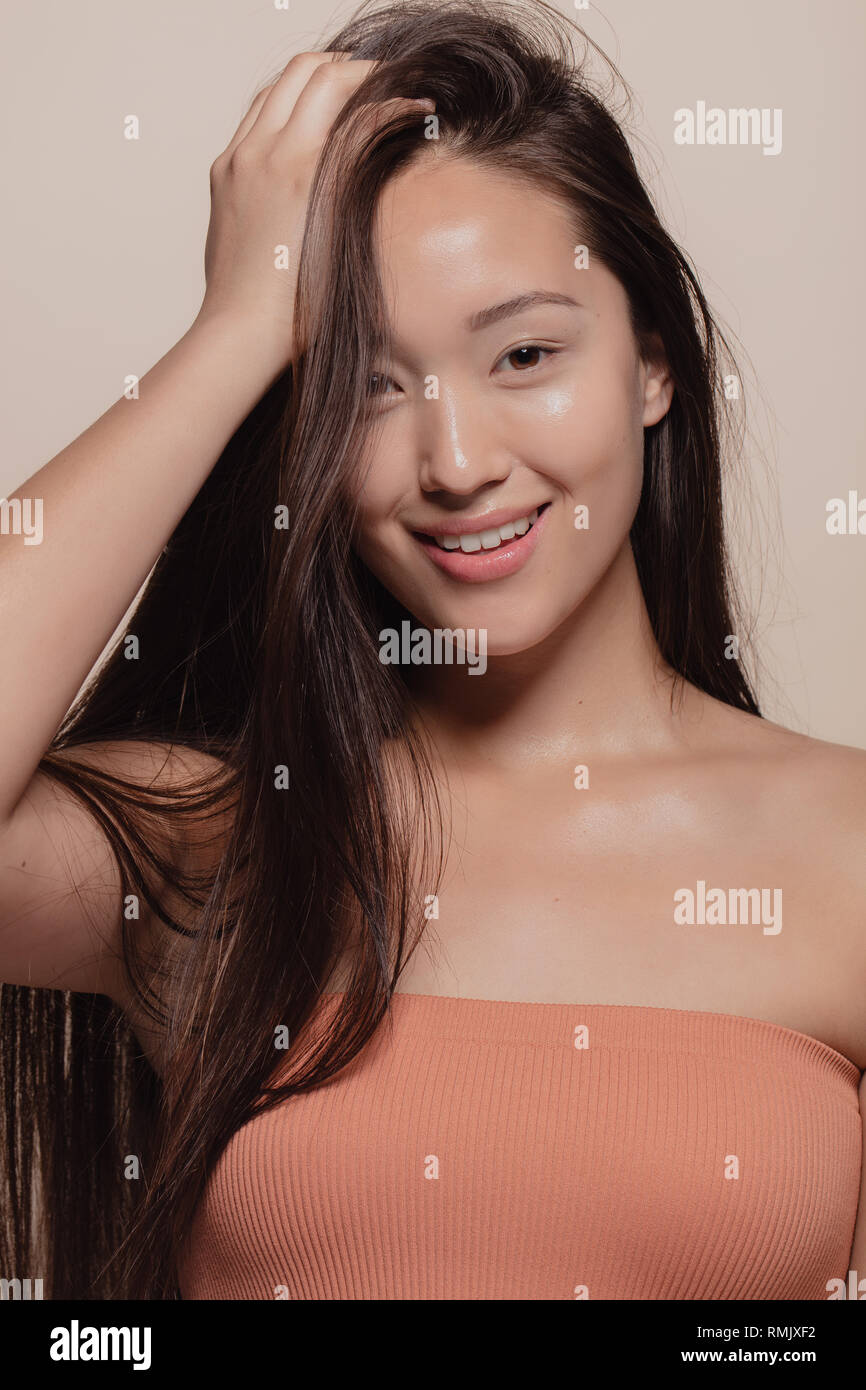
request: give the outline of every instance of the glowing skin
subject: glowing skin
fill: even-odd
[[[562,206],[501,174],[434,157],[403,172],[382,194],[378,251],[396,344],[378,424],[365,458],[358,553],[386,586],[428,627],[488,629],[488,669],[476,680],[458,665],[409,667],[413,694],[442,759],[447,855],[434,918],[399,976],[400,992],[545,1003],[644,1005],[763,1019],[821,1039],[866,1069],[866,937],[862,840],[866,809],[866,753],[810,739],[726,706],[687,684],[673,709],[669,679],[651,631],[628,539],[641,488],[643,429],[661,418],[672,400],[664,359],[642,362],[630,329],[624,290],[597,260],[583,271],[573,266],[575,236]],[[505,578],[444,574],[413,534],[503,507],[526,513],[549,502],[533,552]],[[773,937],[752,926],[684,926],[673,921],[673,893],[699,883],[782,890],[785,927]],[[519,293],[541,289],[573,296],[581,308],[545,303],[471,333],[466,318]],[[866,1164],[849,1268],[866,1269]],[[357,942],[333,973],[328,988],[345,988]],[[574,506],[589,507],[589,530],[574,529]],[[438,379],[438,399],[425,398],[425,378]],[[575,789],[577,767],[587,769],[589,784]],[[553,351],[511,355],[524,344]],[[866,1071],[859,1102],[866,1117]]]
[[[554,200],[527,195],[519,183],[454,162],[424,163],[387,186],[380,209],[380,243],[395,339],[394,358],[382,366],[380,431],[367,452],[359,554],[388,588],[428,626],[487,628],[489,656],[515,654],[532,648],[572,617],[614,564],[630,567],[624,548],[641,491],[644,428],[662,418],[673,392],[663,363],[641,364],[629,326],[625,294],[616,278],[599,264],[581,271],[574,269],[574,237],[564,209]],[[550,503],[542,540],[519,572],[491,582],[469,583],[445,574],[432,563],[412,532],[448,533],[448,522],[504,508],[518,515]],[[472,331],[465,322],[475,312],[539,289],[575,299],[579,304],[539,304]],[[589,508],[589,529],[574,529],[577,505]],[[431,375],[438,385],[438,398],[428,399]]]
[[[378,249],[395,346],[392,360],[381,363],[381,412],[363,460],[358,549],[365,562],[420,622],[439,627],[488,629],[488,667],[478,680],[458,666],[411,667],[413,692],[442,759],[451,834],[436,918],[401,974],[399,988],[408,992],[533,1001],[644,1004],[768,1019],[819,1038],[866,1066],[866,943],[861,856],[866,754],[810,739],[731,708],[686,684],[672,709],[670,680],[652,635],[628,539],[641,488],[644,429],[664,416],[673,395],[663,356],[641,361],[620,283],[596,258],[585,271],[574,269],[575,232],[562,205],[503,173],[432,155],[387,185],[379,208]],[[545,502],[544,529],[525,563],[505,578],[471,583],[440,571],[414,534],[505,507],[524,514]],[[673,893],[698,882],[783,890],[785,927],[774,937],[751,928],[684,927],[673,920]],[[465,320],[517,294],[538,290],[571,296],[580,305],[541,304],[471,332]],[[574,506],[589,507],[589,530],[574,529]],[[586,766],[590,785],[577,791],[573,770]],[[424,394],[430,376],[438,380],[438,399]],[[826,950],[826,923],[832,923],[833,950]]]

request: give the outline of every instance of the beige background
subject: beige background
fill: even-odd
[[[763,674],[759,688],[768,716],[820,738],[866,747],[866,648],[863,618],[866,536],[827,536],[825,503],[853,488],[865,497],[863,352],[864,288],[862,156],[866,9],[861,0],[724,0],[612,0],[584,11],[558,0],[616,60],[636,99],[638,158],[664,220],[694,261],[712,305],[735,335],[747,381],[761,390],[751,412],[751,497],[732,499],[738,546],[758,620],[755,633]],[[267,0],[153,0],[130,6],[109,0],[7,4],[0,78],[4,196],[1,268],[5,399],[0,497],[13,490],[121,396],[125,374],[146,372],[187,328],[201,303],[210,163],[226,144],[258,85],[300,48],[313,47],[354,5],[292,0],[286,13]],[[680,147],[673,143],[673,112],[702,100],[710,105],[783,108],[783,149],[775,158],[752,146]],[[123,139],[123,118],[133,112],[142,122],[139,142]]]

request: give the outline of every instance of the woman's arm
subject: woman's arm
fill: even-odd
[[[65,786],[42,771],[36,773],[0,838],[0,983],[104,994],[125,1004],[129,985],[120,951],[121,889],[118,867],[106,834],[85,805]],[[216,760],[189,748],[130,740],[75,746],[68,761],[130,780],[143,789],[177,790],[183,783],[192,782],[216,768]],[[149,833],[161,841],[151,845],[180,872],[212,872],[232,822],[229,808],[209,816],[201,834],[188,825],[179,844],[177,828],[166,822],[164,830],[152,825]],[[135,930],[144,944],[161,946],[164,931],[142,898]],[[170,910],[183,918],[186,904],[172,900]]]
[[[71,704],[175,528],[232,435],[284,364],[256,323],[215,316],[194,324],[179,342],[142,377],[137,401],[123,398],[10,496],[42,500],[42,543],[30,546],[16,534],[0,535],[0,719],[5,735],[0,742],[0,835],[6,825]]]
[[[120,884],[108,840],[92,814],[70,793],[37,768],[67,710],[180,519],[231,436],[285,364],[258,324],[216,315],[195,325],[141,380],[139,400],[120,400],[12,496],[43,499],[43,540],[27,547],[19,535],[0,536],[0,717],[5,736],[0,742],[0,982],[117,995],[120,976],[119,933]],[[172,787],[199,767],[195,754],[137,742],[74,750],[74,758],[148,786]]]
[[[211,213],[205,250],[206,293],[195,322],[177,344],[140,379],[138,400],[124,397],[17,490],[9,501],[28,498],[41,502],[42,536],[38,544],[26,544],[23,534],[0,534],[0,717],[0,835],[6,825],[71,704],[185,512],[237,428],[292,359],[297,267],[312,179],[326,134],[349,95],[373,66],[371,62],[334,61],[335,54],[297,54],[276,81],[257,94],[228,145],[211,166]],[[275,251],[288,247],[287,268],[276,268]]]
[[[120,908],[118,876],[104,831],[87,809],[37,769],[63,718],[188,507],[239,425],[292,360],[297,267],[311,183],[325,137],[344,103],[375,64],[323,52],[294,56],[277,80],[258,93],[231,140],[211,168],[211,215],[205,251],[206,293],[195,323],[140,381],[138,399],[123,398],[8,498],[41,500],[42,541],[33,545],[14,532],[0,535],[0,902],[0,981],[114,994]],[[120,739],[74,753],[142,784],[170,786],[199,768],[194,754]],[[366,107],[374,120],[404,99]],[[275,265],[275,250],[288,246],[289,272]]]

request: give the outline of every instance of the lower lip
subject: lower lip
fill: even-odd
[[[548,503],[540,513],[536,521],[525,535],[503,543],[494,550],[481,550],[468,554],[459,549],[448,551],[443,549],[431,538],[423,537],[415,533],[415,539],[435,565],[450,576],[463,582],[482,583],[508,577],[522,568],[538,545],[550,508]]]

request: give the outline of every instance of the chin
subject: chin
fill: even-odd
[[[468,605],[465,612],[413,617],[413,622],[420,623],[432,630],[447,630],[483,633],[488,659],[518,655],[531,650],[545,640],[558,626],[560,620],[548,613],[520,611],[519,604],[514,604],[515,611],[492,615],[484,612],[484,605]]]

